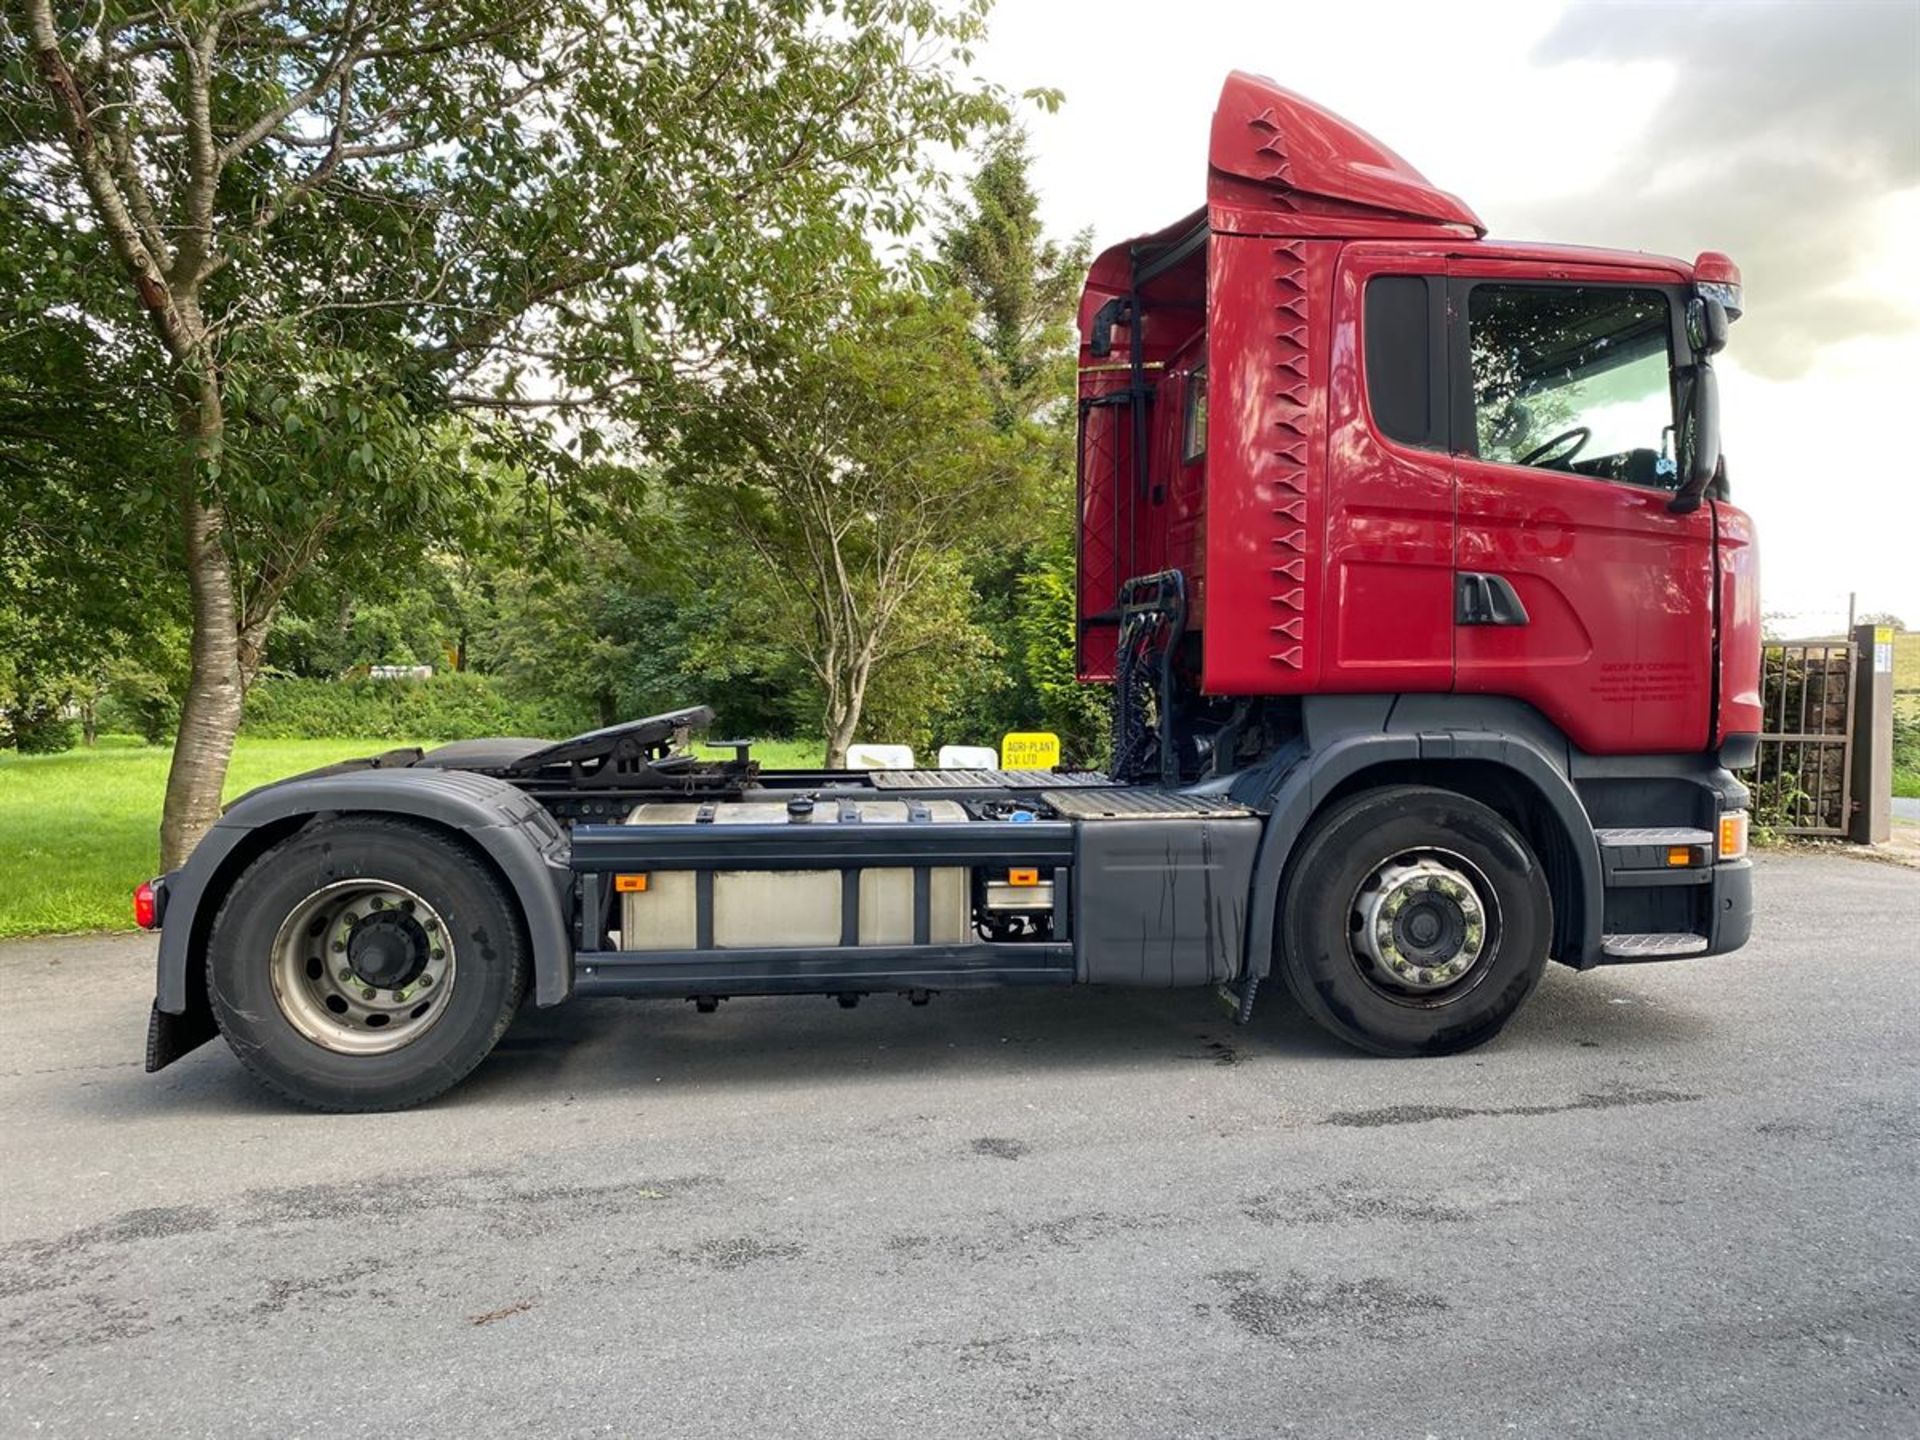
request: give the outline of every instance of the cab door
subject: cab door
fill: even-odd
[[[1453,682],[1454,475],[1448,448],[1444,255],[1398,243],[1351,243],[1343,251],[1335,285],[1335,314],[1327,407],[1329,437],[1325,489],[1325,588],[1320,689],[1385,692],[1446,691]]]
[[[1713,653],[1713,517],[1710,505],[1680,516],[1667,510],[1675,480],[1675,373],[1686,358],[1681,294],[1670,275],[1578,266],[1556,267],[1552,280],[1516,276],[1510,263],[1454,261],[1449,267],[1450,400],[1457,495],[1454,638],[1456,691],[1516,697],[1537,706],[1586,752],[1604,754],[1700,751],[1709,744]]]

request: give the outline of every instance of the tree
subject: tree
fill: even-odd
[[[948,277],[972,297],[978,308],[974,329],[978,361],[994,399],[996,424],[1018,442],[1031,498],[1013,543],[980,553],[971,568],[981,622],[1001,656],[1000,683],[973,696],[953,721],[976,739],[1038,723],[1061,734],[1068,754],[1084,763],[1098,760],[1105,739],[1105,695],[1074,681],[1072,657],[1076,606],[1073,580],[1075,351],[1073,321],[1091,247],[1086,231],[1063,243],[1046,236],[1023,134],[1005,128],[991,137],[962,204],[951,213],[937,247]]]
[[[987,141],[981,163],[968,184],[966,201],[954,210],[937,242],[938,254],[951,281],[972,296],[978,309],[974,327],[982,367],[993,393],[996,421],[1004,431],[1039,423],[1058,433],[1057,422],[1069,408],[1075,372],[1073,319],[1089,258],[1090,238],[1085,230],[1066,243],[1047,238],[1039,213],[1039,198],[1031,183],[1026,138],[1017,128],[1002,128]],[[1070,469],[1070,451],[1064,464],[1056,448],[1050,469],[1058,477]]]
[[[965,586],[964,559],[974,546],[990,544],[1025,500],[1010,443],[994,424],[992,400],[971,351],[970,308],[962,299],[879,280],[853,294],[845,311],[815,336],[799,338],[773,365],[740,370],[721,387],[718,406],[704,411],[684,430],[675,475],[712,499],[717,519],[747,548],[774,600],[766,619],[767,631],[803,660],[819,688],[827,766],[843,768],[877,669],[967,646],[965,607],[952,599]],[[950,624],[925,624],[929,611],[944,611]]]
[[[979,32],[985,0],[685,0],[635,7],[594,0],[192,0],[166,5],[25,0],[3,91],[5,193],[52,217],[88,277],[111,265],[124,282],[87,314],[120,348],[146,354],[170,439],[150,501],[166,503],[181,547],[191,619],[190,669],[161,825],[162,864],[176,866],[215,816],[244,696],[282,601],[316,566],[350,562],[385,570],[460,537],[494,508],[485,486],[504,460],[559,488],[575,455],[599,443],[593,419],[616,393],[642,437],[661,422],[632,398],[760,343],[768,314],[799,315],[860,227],[912,228],[912,186],[925,147],[958,143],[1001,111],[993,96],[956,87],[947,65]]]
[[[745,737],[788,734],[808,719],[809,680],[791,655],[761,644],[764,591],[730,534],[712,535],[695,499],[646,471],[632,471],[605,484],[614,498],[576,548],[547,565],[500,567],[490,579],[489,617],[474,636],[474,662],[520,691],[567,702],[597,714],[601,724],[705,702],[713,706],[724,734]]]

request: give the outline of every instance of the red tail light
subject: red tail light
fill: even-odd
[[[136,925],[141,929],[150,930],[155,928],[158,920],[156,890],[151,882],[144,882],[133,891],[133,912]]]

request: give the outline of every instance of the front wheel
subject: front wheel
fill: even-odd
[[[488,1054],[508,1025],[525,991],[528,947],[518,906],[489,866],[456,840],[432,829],[397,819],[351,816],[310,826],[269,851],[241,875],[216,914],[207,949],[208,991],[215,1019],[239,1060],[269,1087],[302,1104],[328,1111],[387,1110],[423,1102],[459,1081]]]
[[[1358,1048],[1389,1056],[1440,1055],[1471,1049],[1496,1035],[1536,986],[1544,969],[1552,926],[1551,899],[1540,864],[1525,840],[1497,812],[1465,796],[1433,787],[1389,786],[1360,793],[1336,805],[1312,824],[1289,871],[1276,938],[1275,964],[1297,1002],[1321,1026]]]

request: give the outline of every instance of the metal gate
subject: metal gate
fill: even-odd
[[[1846,642],[1769,643],[1763,650],[1763,725],[1756,765],[1745,778],[1753,792],[1755,814],[1761,822],[1789,835],[1846,835],[1851,815],[1852,714],[1855,700],[1855,646]]]

